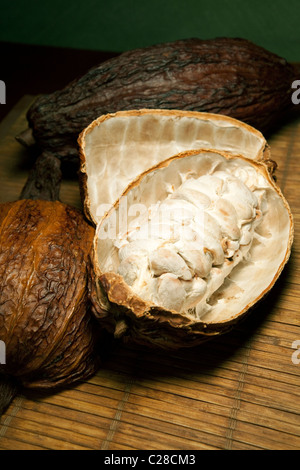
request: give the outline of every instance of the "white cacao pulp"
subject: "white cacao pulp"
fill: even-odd
[[[120,264],[117,271],[137,294],[146,301],[153,302],[166,308],[191,315],[198,320],[212,309],[208,302],[214,292],[220,287],[236,265],[247,258],[253,239],[258,236],[255,231],[263,217],[265,189],[263,179],[258,177],[253,168],[248,167],[241,176],[238,168],[231,171],[214,171],[210,174],[196,178],[188,175],[180,186],[169,194],[166,199],[153,208],[149,208],[142,221],[139,216],[131,225],[130,231],[119,235],[115,244],[118,249]]]
[[[291,238],[291,221],[288,206],[281,193],[274,183],[264,164],[220,152],[204,150],[186,152],[167,160],[151,171],[146,172],[133,183],[103,219],[97,230],[97,256],[101,273],[113,272],[120,275],[134,294],[146,302],[183,315],[194,321],[212,322],[227,319],[241,312],[268,289],[281,270],[290,248]],[[127,214],[121,213],[126,205]]]

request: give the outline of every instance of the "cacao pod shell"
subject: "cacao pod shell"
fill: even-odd
[[[216,336],[227,332],[247,315],[273,287],[289,258],[293,239],[293,219],[290,208],[281,191],[272,178],[265,163],[213,149],[200,149],[184,152],[172,157],[145,171],[131,183],[98,223],[94,243],[95,288],[92,297],[95,316],[112,331],[126,342],[135,342],[142,345],[171,349],[191,347]],[[253,197],[255,210],[252,216],[253,241],[240,241],[239,248],[235,248],[221,261],[216,259],[205,275],[195,274],[191,277],[182,277],[183,283],[179,282],[180,274],[173,271],[170,255],[184,239],[171,231],[169,236],[164,237],[165,217],[159,216],[160,224],[154,225],[154,237],[148,236],[151,231],[143,222],[152,218],[158,202],[172,199],[172,193],[184,183],[192,182],[193,193],[181,192],[181,200],[186,201],[197,200],[197,190],[206,200],[211,191],[210,185],[205,191],[204,185],[195,189],[195,179],[202,176],[217,180],[215,198],[207,202],[207,207],[214,208],[224,192],[224,202],[228,193],[227,183],[218,183],[221,174],[228,182],[234,177],[235,182],[230,204],[239,211],[243,204],[243,199]],[[188,234],[186,247],[190,256],[210,252],[216,258],[217,249],[214,241],[219,235],[209,225],[207,242],[200,235],[197,247],[189,245],[198,238],[195,230]],[[201,291],[199,303],[177,308],[167,307],[160,300],[159,290],[167,275],[173,284],[161,291],[168,304],[172,296],[181,304],[190,298],[193,281],[206,283],[205,297]],[[159,256],[162,272],[153,274],[150,259],[158,244],[169,249],[165,266],[161,262],[161,252]],[[220,246],[226,251],[231,238],[223,224],[220,233]],[[133,219],[138,204],[139,214],[149,213],[149,219],[140,217]],[[182,227],[181,219],[172,225],[177,215],[176,211],[169,227]],[[227,220],[229,213],[222,209],[223,222]],[[247,232],[250,218],[241,223]],[[180,251],[180,261],[186,258],[184,252]],[[119,246],[125,249],[119,258]],[[180,198],[177,193],[173,201],[179,202]],[[129,271],[135,275],[131,280],[128,275]],[[245,201],[246,214],[250,206]],[[155,230],[160,227],[164,230],[159,233]],[[122,202],[126,199],[126,210]],[[123,265],[127,269],[118,270]],[[252,192],[257,191],[255,199]],[[229,232],[233,226],[229,224]],[[232,241],[237,239],[234,234]]]
[[[149,108],[179,109],[215,113],[231,116],[251,125],[265,133],[275,125],[282,122],[283,116],[292,108],[291,95],[291,84],[297,76],[295,69],[282,58],[247,40],[238,38],[221,38],[206,40],[194,38],[171,42],[125,52],[94,67],[83,76],[75,80],[64,88],[48,95],[40,96],[29,109],[27,116],[33,137],[42,150],[47,150],[61,157],[77,157],[77,136],[92,121],[101,115],[122,110]]]
[[[99,210],[100,204],[113,204],[131,182],[139,176],[142,172],[181,151],[202,148],[212,148],[244,156],[251,159],[265,162],[268,166],[270,174],[274,175],[276,164],[271,158],[270,149],[266,140],[262,134],[254,128],[238,120],[224,115],[181,110],[143,109],[118,112],[101,116],[90,124],[80,135],[78,139],[80,162],[80,169],[79,173],[83,204],[86,217],[96,225],[101,217]]]
[[[0,365],[0,372],[8,376],[14,377],[23,387],[50,388],[67,385],[92,375],[99,368],[99,357],[97,353],[98,327],[87,313],[89,305],[88,290],[90,263],[90,254],[95,230],[84,219],[79,211],[58,201],[28,200],[0,204],[0,339],[6,344],[6,364]]]

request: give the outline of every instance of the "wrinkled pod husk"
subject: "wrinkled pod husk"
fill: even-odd
[[[59,196],[62,174],[60,160],[56,157],[48,152],[43,152],[37,159],[29,173],[27,180],[21,192],[19,199],[42,199],[52,201],[58,200]],[[21,384],[12,376],[1,372],[0,379],[0,416],[4,413],[17,394],[21,387]]]
[[[17,394],[29,388],[41,390],[53,390],[70,385],[95,373],[100,363],[96,342],[99,338],[92,317],[86,314],[89,308],[88,293],[88,279],[87,272],[90,260],[86,248],[82,248],[82,241],[89,247],[92,241],[94,230],[83,218],[81,211],[59,202],[59,195],[62,176],[59,159],[45,151],[36,161],[20,194],[19,201],[3,204],[0,208],[0,218],[9,229],[9,234],[13,233],[11,253],[13,269],[16,268],[14,255],[19,256],[22,241],[18,240],[18,234],[28,230],[26,242],[30,248],[41,235],[45,240],[40,248],[35,245],[32,262],[35,268],[32,274],[33,281],[30,287],[26,281],[24,288],[28,303],[39,301],[40,289],[44,288],[47,295],[51,295],[47,275],[59,276],[60,288],[53,288],[53,305],[50,301],[36,305],[41,311],[34,324],[34,315],[25,315],[16,334],[9,338],[10,345],[5,364],[0,365],[0,416],[4,413]],[[62,224],[66,232],[67,253],[64,257],[55,259],[49,251],[64,249],[61,239]],[[31,264],[20,261],[17,281],[20,285],[29,274]],[[64,323],[59,317],[59,305],[59,294],[64,299],[67,319]],[[4,289],[11,304],[15,301],[12,294],[13,289],[7,284]],[[7,306],[6,315],[14,315],[14,309]],[[45,272],[35,272],[46,262]],[[44,348],[40,345],[48,335],[47,344]],[[57,215],[56,224],[51,224],[51,219]],[[26,334],[24,338],[21,334],[26,323]],[[68,287],[69,282],[73,282],[72,293]],[[60,263],[69,264],[66,268],[61,268]],[[26,222],[23,221],[23,213],[27,214]],[[18,340],[18,331],[23,341]],[[61,281],[63,275],[68,278]],[[47,358],[43,364],[43,355]],[[38,317],[44,318],[43,323]],[[74,297],[80,300],[73,301]],[[5,319],[3,327],[5,332]],[[51,349],[52,344],[56,345]]]

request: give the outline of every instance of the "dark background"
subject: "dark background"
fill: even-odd
[[[217,36],[240,36],[245,37],[292,61],[300,61],[300,0],[212,0],[153,0],[149,1],[133,0],[74,0],[70,1],[54,0],[15,0],[13,1],[0,1],[1,8],[0,21],[0,40],[34,44],[119,52],[160,42],[195,36],[205,39]]]

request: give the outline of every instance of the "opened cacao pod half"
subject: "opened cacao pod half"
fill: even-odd
[[[28,388],[50,389],[71,384],[88,377],[99,368],[98,345],[99,337],[98,324],[90,313],[88,294],[91,264],[90,254],[93,244],[94,230],[79,211],[58,201],[32,200],[20,200],[0,205],[0,339],[5,345],[6,359],[5,364],[0,365],[0,377],[13,378],[18,385]]]
[[[139,110],[122,111],[101,116],[90,124],[80,135],[78,140],[81,163],[80,172],[82,196],[86,216],[96,224],[101,218],[104,213],[99,212],[99,202],[103,210],[103,203],[112,204],[135,178],[144,171],[167,158],[182,151],[203,148],[211,148],[245,156],[259,161],[263,160],[269,167],[272,174],[275,169],[275,163],[271,161],[269,147],[264,137],[260,132],[236,119],[216,114],[175,110],[155,110],[143,109]]]
[[[140,115],[136,113],[109,118],[102,118],[91,126],[79,139],[82,165],[86,210],[97,225],[93,253],[95,284],[93,295],[94,312],[103,325],[125,340],[167,348],[191,347],[232,328],[274,285],[289,257],[293,238],[293,220],[289,206],[272,177],[263,154],[267,144],[259,133],[235,121],[209,115],[173,115],[142,111]],[[194,148],[163,160],[175,147],[181,151],[186,144]],[[157,163],[149,170],[149,163]],[[119,196],[112,202],[119,190]]]
[[[217,151],[203,150],[184,153],[170,159],[138,177],[101,221],[97,228],[94,249],[96,275],[99,282],[99,292],[104,293],[105,298],[101,300],[100,319],[103,310],[113,316],[118,329],[139,342],[170,347],[193,346],[209,336],[224,332],[235,323],[271,289],[289,257],[292,237],[292,220],[290,210],[280,191],[273,182],[264,164]]]

